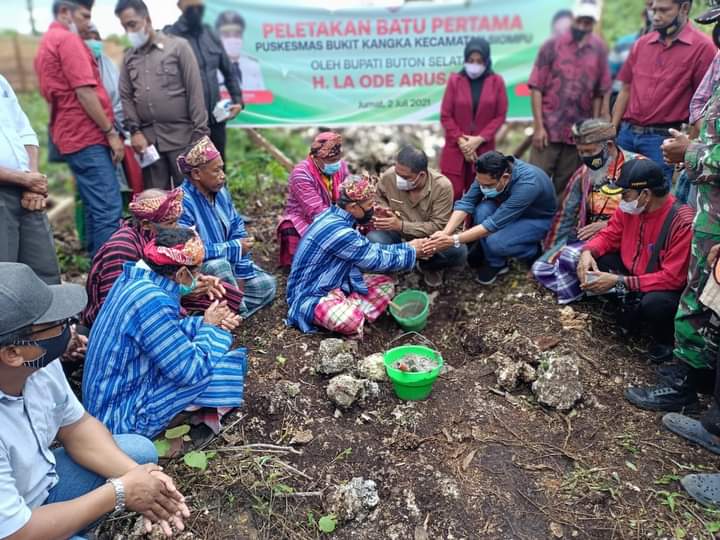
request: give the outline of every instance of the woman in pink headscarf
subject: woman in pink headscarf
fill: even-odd
[[[285,211],[280,220],[277,232],[280,246],[280,267],[289,267],[300,239],[316,216],[336,202],[339,195],[339,186],[349,174],[347,163],[342,158],[342,136],[333,132],[323,132],[316,136],[312,143],[309,156],[295,167],[288,179],[288,199]]]

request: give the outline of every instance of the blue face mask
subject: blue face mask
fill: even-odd
[[[86,44],[95,58],[99,58],[103,52],[103,45],[102,41],[92,39],[88,40],[84,40]]]
[[[323,172],[327,175],[333,175],[337,173],[340,169],[341,165],[339,160],[338,162],[329,164],[325,164],[323,168]]]
[[[181,296],[185,296],[191,294],[197,287],[197,280],[195,276],[193,276],[192,282],[190,285],[186,285],[181,283],[179,284],[180,294]]]
[[[497,197],[504,191],[505,187],[499,191],[497,189],[497,183],[496,186],[491,188],[488,188],[481,185],[480,186],[481,191],[485,198],[491,199]],[[499,180],[498,184],[501,182]]]

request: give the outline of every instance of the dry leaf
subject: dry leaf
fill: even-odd
[[[464,459],[462,463],[462,470],[464,471],[468,469],[477,452],[477,449],[475,449],[468,453],[468,454]]]
[[[555,538],[562,538],[564,534],[562,527],[562,526],[557,523],[553,522],[551,522],[549,526],[550,531]]]

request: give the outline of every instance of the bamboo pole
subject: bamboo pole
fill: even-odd
[[[279,149],[253,128],[245,128],[252,141],[257,145],[263,148],[275,158],[288,172],[292,172],[294,165],[292,161]]]

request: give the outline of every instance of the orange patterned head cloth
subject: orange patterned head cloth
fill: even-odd
[[[341,193],[349,200],[355,202],[360,202],[369,200],[374,198],[376,190],[376,188],[371,178],[367,176],[355,175],[350,175],[345,179],[341,185]]]
[[[339,134],[331,131],[321,133],[316,136],[311,145],[311,149],[310,154],[315,157],[322,159],[330,159],[338,156],[342,154],[342,136]]]
[[[183,266],[194,267],[201,265],[204,259],[205,251],[202,241],[196,233],[187,242],[170,247],[162,246],[157,246],[157,239],[154,239],[147,243],[143,251],[144,258],[149,261],[157,265],[167,265],[181,267]]]
[[[177,163],[180,170],[186,175],[190,175],[192,169],[206,164],[212,161],[221,155],[208,136],[205,136],[193,144],[192,148],[182,155],[177,158]]]
[[[176,222],[182,212],[182,208],[183,192],[181,188],[177,188],[171,191],[167,191],[156,189],[147,190],[135,195],[132,201],[129,205],[129,210],[137,220],[147,220],[153,223],[161,224],[172,223]]]

